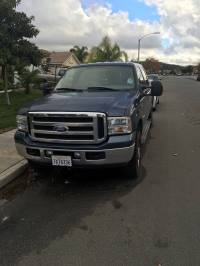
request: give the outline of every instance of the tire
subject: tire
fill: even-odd
[[[139,178],[141,174],[141,138],[142,134],[141,129],[138,129],[137,133],[136,134],[135,149],[133,157],[126,168],[125,169],[125,173],[128,178],[135,179]]]
[[[157,103],[155,98],[153,99],[152,110],[155,111],[156,111],[156,107]]]

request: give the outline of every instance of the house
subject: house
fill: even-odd
[[[80,63],[77,57],[73,53],[69,52],[52,52],[47,59],[47,62],[50,68],[53,67],[67,67],[67,68],[72,66],[80,64]]]
[[[60,68],[67,68],[76,65],[81,64],[76,56],[76,55],[71,52],[54,52],[56,51],[51,52],[45,51],[46,52],[42,54],[45,54],[44,58],[42,60],[42,65],[45,72],[49,72],[49,73],[53,74],[57,73]]]

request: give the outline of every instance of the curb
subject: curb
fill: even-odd
[[[23,160],[21,161],[15,165],[6,170],[0,174],[0,189],[2,188],[19,176],[27,169],[28,165],[27,161],[25,160]]]

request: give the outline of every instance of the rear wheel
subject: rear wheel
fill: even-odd
[[[153,105],[152,103],[153,106],[152,107],[153,111],[156,111],[157,100],[155,96],[153,99]]]
[[[125,170],[126,174],[126,175],[128,178],[132,178],[136,179],[140,177],[141,171],[141,136],[142,134],[140,129],[139,129],[136,134],[135,147],[135,149],[134,154],[132,159],[129,163]]]

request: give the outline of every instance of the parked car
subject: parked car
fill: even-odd
[[[149,76],[148,74],[148,79],[150,84],[154,81],[158,81],[162,79],[156,74],[150,74]],[[153,111],[155,111],[157,106],[158,103],[159,105],[159,97],[155,96],[153,97],[152,98],[152,103]]]
[[[63,67],[61,68],[57,68],[54,74],[52,73],[41,73],[38,75],[40,79],[46,80],[46,81],[50,83],[53,82],[58,82],[65,74],[67,70],[68,69]]]
[[[65,74],[67,70],[68,69],[63,67],[61,68],[57,68],[55,74],[47,73],[40,73],[38,76],[40,85],[40,89],[42,90],[44,94],[49,94],[46,92],[51,92],[55,87],[57,83]]]
[[[200,74],[198,74],[197,79],[197,81],[200,81]]]
[[[145,143],[152,121],[152,96],[160,96],[162,93],[162,87],[160,81],[153,81],[150,89],[148,79],[143,66],[136,63],[97,63],[95,64],[80,65],[68,69],[65,75],[58,83],[54,92],[50,95],[35,101],[21,109],[18,114],[17,119],[18,130],[15,135],[15,141],[17,150],[19,154],[28,160],[30,164],[36,167],[41,164],[48,166],[75,168],[102,167],[123,167],[126,174],[130,177],[139,177],[141,168],[141,145]]]

